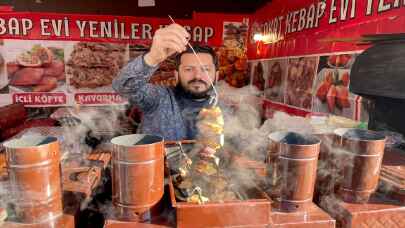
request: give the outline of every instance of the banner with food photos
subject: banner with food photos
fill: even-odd
[[[308,56],[267,59],[249,61],[249,72],[251,79],[251,85],[262,92],[265,108],[283,111],[295,115],[305,116],[311,113],[319,113],[336,115],[356,120],[362,120],[366,119],[363,106],[363,98],[357,95],[350,93],[349,89],[350,79],[350,70],[356,58],[360,54],[359,50],[354,52],[336,53],[318,56],[312,55]]]
[[[150,46],[154,31],[171,23],[170,18],[115,17],[111,16],[38,13],[23,13],[5,12],[0,14],[0,106],[12,103],[22,103],[28,106],[39,107],[54,106],[123,104],[127,101],[112,90],[112,81],[129,61],[146,52]],[[191,35],[190,43],[196,43],[212,46],[217,52],[220,62],[220,79],[227,81],[231,86],[240,87],[248,84],[246,48],[249,17],[241,15],[215,14],[215,17],[208,13],[195,13],[192,19],[175,19],[176,23],[182,24]],[[151,79],[151,83],[173,86],[177,83],[174,76],[175,62],[173,57],[162,63]],[[212,17],[216,20],[205,20]]]
[[[314,112],[326,114],[331,114],[364,121],[368,119],[366,109],[368,101],[364,98],[350,93],[348,87],[350,80],[350,69],[357,55],[380,39],[389,39],[398,34],[405,33],[405,2],[381,0],[357,1],[351,0],[333,1],[307,0],[286,2],[282,0],[273,0],[256,11],[251,22],[249,36],[248,53],[252,85],[263,90],[265,109],[281,110],[296,115],[305,116]],[[318,67],[314,68],[308,59],[312,56],[319,58]],[[272,62],[282,61],[281,66],[287,65],[285,72],[279,73],[280,67]],[[282,78],[281,84],[279,78]]]
[[[314,56],[309,56],[305,57],[281,58],[265,60],[255,60],[250,63],[251,84],[257,89],[261,90],[265,99],[274,102],[310,111],[312,108],[312,100],[313,94],[312,89],[314,80],[315,80],[318,63],[318,57]]]

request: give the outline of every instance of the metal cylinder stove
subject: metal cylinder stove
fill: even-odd
[[[164,141],[162,137],[152,135],[138,134],[134,134],[116,137],[111,140],[113,145],[112,162],[112,196],[117,218],[121,220],[136,221],[142,221],[149,220],[163,195],[164,189]]]
[[[44,136],[28,136],[18,139],[10,140],[4,144],[6,151],[6,161],[9,174],[9,179],[12,191],[11,196],[14,203],[18,222],[31,224],[36,223],[43,223],[51,221],[63,214],[62,205],[60,159],[59,144],[57,138]]]
[[[282,211],[291,212],[298,211],[302,212],[307,211],[308,207],[312,204],[316,176],[318,156],[320,149],[320,140],[313,136],[302,135],[294,132],[283,133],[282,137],[279,137],[279,163],[278,168],[279,170],[281,190],[279,206]]]
[[[269,147],[266,162],[268,165],[268,177],[267,175],[268,180],[267,182],[269,186],[269,190],[268,192],[271,198],[279,198],[280,196],[280,179],[281,175],[279,173],[280,169],[279,168],[280,161],[279,163],[280,149],[280,141],[287,136],[290,132],[282,131],[277,131],[279,132],[274,132],[269,135],[268,137],[270,142],[269,143]]]
[[[364,203],[368,202],[370,195],[375,191],[378,184],[379,175],[385,146],[385,135],[377,132],[359,129],[339,129],[334,132],[340,137],[341,147],[345,153],[343,153],[341,164],[342,164],[343,176],[343,180],[339,190],[339,194],[345,202]]]

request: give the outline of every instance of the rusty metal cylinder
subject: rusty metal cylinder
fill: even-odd
[[[10,196],[15,208],[16,214],[19,222],[31,224],[48,222],[63,214],[62,203],[61,178],[59,142],[56,137],[40,136],[29,136],[7,141],[4,145],[6,152],[6,162],[9,175],[9,179],[12,192]]]
[[[304,135],[292,132],[288,132],[280,141],[279,169],[281,188],[280,205],[280,209],[287,212],[300,211],[307,211],[309,206],[312,204],[313,197],[316,178],[318,156],[320,149],[320,140],[314,136]]]
[[[269,190],[268,192],[272,198],[279,198],[280,196],[280,178],[279,167],[280,161],[279,163],[280,149],[280,141],[287,136],[290,132],[282,131],[272,132],[268,137],[269,139],[269,146],[266,161],[268,168],[268,172],[267,176],[268,180],[267,182],[269,186]]]
[[[339,190],[339,194],[344,201],[354,203],[365,203],[369,201],[370,196],[377,188],[380,170],[384,152],[385,144],[385,136],[384,134],[372,131],[360,129],[341,129],[335,132],[341,139],[342,159],[341,161],[343,173],[343,179]]]
[[[158,204],[163,195],[164,189],[164,141],[162,137],[152,135],[138,134],[133,134],[116,137],[111,140],[113,145],[112,162],[112,193],[113,202],[116,212],[117,217],[122,220],[137,221],[149,220],[152,209]]]

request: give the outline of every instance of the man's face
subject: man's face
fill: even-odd
[[[186,53],[181,56],[179,68],[176,73],[180,83],[184,90],[197,97],[202,97],[206,96],[208,92],[212,89],[211,80],[214,84],[218,73],[216,71],[212,56],[207,53],[197,53],[202,65],[201,66],[196,56],[192,53]]]

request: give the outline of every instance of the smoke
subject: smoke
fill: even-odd
[[[258,199],[264,198],[260,191],[261,191],[263,187],[263,183],[265,183],[265,177],[257,174],[254,169],[250,169],[241,167],[235,167],[228,171],[229,178],[231,183],[232,190],[236,192],[241,200]]]
[[[62,125],[62,135],[63,141],[62,145],[65,147],[63,151],[67,153],[62,157],[67,158],[89,152],[102,142],[108,141],[115,136],[132,133],[132,129],[128,119],[126,117],[122,106],[115,106],[94,107],[79,107],[81,106],[61,108],[56,111],[51,117],[59,121]]]
[[[264,177],[259,176],[255,171],[264,171],[264,162],[267,151],[268,142],[266,137],[268,132],[262,131],[261,127],[262,123],[262,117],[261,98],[257,96],[257,89],[248,86],[243,88],[238,89],[228,86],[226,83],[220,82],[216,85],[219,93],[219,105],[225,122],[223,131],[224,139],[224,146],[214,154],[220,158],[219,167],[216,167],[219,172],[210,176],[190,174],[192,176],[193,184],[201,188],[204,196],[208,197],[211,201],[222,202],[228,199],[230,192],[234,193],[236,198],[240,200],[255,199],[262,199],[264,196],[259,193],[260,183],[264,181]],[[200,157],[201,145],[197,145],[190,149],[187,154],[194,161],[194,165],[199,162]],[[241,162],[237,164],[231,161],[236,161],[238,157],[242,158]],[[214,159],[204,158],[211,163],[215,164]],[[204,136],[208,132],[199,132]],[[249,158],[244,162],[243,157]],[[199,120],[204,122],[204,119]]]
[[[94,166],[94,164],[87,160],[85,155],[92,151],[112,151],[110,141],[113,137],[127,134],[131,134],[133,130],[125,114],[122,106],[113,106],[94,107],[75,107],[64,110],[54,117],[62,120],[62,124],[64,143],[68,148],[64,165],[67,166],[77,163],[81,166]],[[83,223],[87,220],[94,220],[97,222],[102,221],[102,217],[111,218],[114,212],[111,202],[111,177],[108,166],[106,170],[102,170],[101,179],[98,186],[86,200],[81,201],[80,209],[84,215],[91,219],[85,219],[79,222]],[[72,125],[69,121],[73,120],[72,119],[76,121]],[[80,194],[75,193],[76,197],[80,197]],[[81,224],[87,227],[91,224]]]
[[[298,116],[292,116],[287,114],[283,112],[275,112],[273,116],[273,118],[267,119],[264,123],[262,127],[262,129],[268,131],[266,132],[286,131],[293,132],[305,135],[308,134],[313,134],[314,130],[314,128],[312,124],[311,123],[311,119]]]
[[[259,92],[257,88],[248,86],[238,89],[231,87],[226,83],[221,81],[218,85],[217,89],[218,89],[220,96],[219,102],[223,105],[223,113],[225,121],[224,131],[225,139],[225,146],[227,150],[236,153],[242,154],[256,160],[264,161],[268,144],[266,137],[267,132],[261,129],[262,121],[262,105],[260,97],[256,96]]]
[[[224,134],[225,136],[225,146],[231,151],[242,154],[251,158],[255,160],[259,160],[264,161],[266,153],[267,147],[267,136],[266,136],[268,132],[264,131],[260,128],[261,122],[261,117],[259,111],[255,109],[251,105],[247,104],[239,104],[232,114],[226,113],[224,114],[225,118]]]
[[[334,137],[328,136],[321,136],[322,143],[318,162],[317,175],[317,182],[316,187],[318,191],[321,195],[327,195],[334,194],[340,187],[344,179],[344,170],[353,170],[354,157],[351,152],[346,150],[339,146],[337,146]],[[352,175],[347,175],[347,179],[344,181],[351,182]]]
[[[370,179],[370,175],[378,175],[379,166],[370,167],[376,163],[371,159],[378,159],[373,157],[360,157],[355,155],[363,153],[361,149],[366,147],[359,147],[360,144],[354,143],[358,140],[376,140],[381,139],[379,134],[364,130],[347,130],[342,129],[337,131],[338,134],[353,141],[353,142],[342,147],[340,139],[336,135],[322,136],[322,140],[321,155],[318,166],[318,173],[317,188],[318,192],[322,197],[319,201],[321,207],[331,214],[338,217],[339,220],[343,220],[345,215],[342,208],[339,204],[343,199],[339,193],[343,186],[347,187],[351,186],[359,190],[371,184],[364,185],[365,178]],[[389,182],[380,179],[389,173],[388,169],[387,170],[382,169],[379,182],[376,191],[373,195],[378,195],[379,199],[387,203],[396,203],[391,194],[396,191],[395,187]],[[382,195],[376,192],[384,193]],[[378,160],[377,163],[382,161]],[[354,198],[355,194],[353,193]]]
[[[14,197],[12,197],[11,191],[11,187],[8,181],[2,180],[0,180],[0,208],[7,208],[7,206],[9,203],[14,201]]]
[[[61,123],[61,127],[39,127],[27,129],[21,137],[36,136],[46,136],[51,135],[57,137],[60,143],[62,169],[67,168],[93,166],[95,164],[86,159],[88,153],[95,149],[106,150],[110,150],[108,142],[113,136],[132,133],[132,129],[126,117],[122,106],[96,107],[83,107],[77,106],[75,107],[65,107],[57,109],[50,117]],[[13,216],[13,209],[12,205],[18,203],[18,199],[16,197],[18,192],[17,185],[10,186],[12,182],[6,179],[5,181],[0,180],[0,207],[4,208],[8,208],[8,212]],[[81,210],[86,212],[94,208],[94,205],[101,204],[100,198],[92,198],[101,192],[99,189],[90,197],[83,201],[83,194],[78,192],[73,192],[71,202],[64,202],[65,205],[73,204],[79,204]],[[104,186],[109,179],[108,175],[103,175],[99,185]],[[38,193],[33,192],[29,192],[30,197]],[[112,196],[103,195],[108,198]],[[15,138],[19,137],[18,134]]]
[[[340,221],[346,217],[347,217],[346,211],[341,207],[339,205],[342,200],[336,195],[334,194],[332,194],[322,198],[320,204],[321,208],[322,208],[330,214],[335,218],[336,218]]]
[[[332,133],[338,126],[331,124],[326,121],[317,121],[313,119],[293,116],[280,112],[275,112],[273,118],[267,120],[261,125],[261,115],[260,102],[255,103],[246,101],[252,101],[251,97],[255,97],[250,93],[251,88],[244,88],[239,91],[235,89],[224,86],[220,88],[222,101],[235,107],[229,112],[225,112],[225,144],[230,151],[258,161],[264,161],[269,145],[268,135],[273,132],[280,131],[288,131],[308,135],[320,132],[324,133]],[[322,194],[331,196],[327,200],[338,200],[339,196],[334,196],[343,183],[353,183],[352,179],[356,171],[355,166],[355,157],[351,148],[345,149],[337,145],[333,137],[324,137],[322,140],[322,146],[317,168],[317,175],[319,179],[316,186],[317,191],[321,191]],[[257,175],[251,175],[248,171],[239,169],[231,171],[230,176],[235,177],[239,177],[253,187],[262,181]],[[337,213],[342,213],[336,205],[326,201],[329,210],[333,210]],[[364,137],[364,135],[353,136],[352,134],[351,138]],[[369,172],[375,172],[375,169]],[[250,180],[259,180],[254,182]],[[264,183],[267,183],[265,178]],[[369,135],[365,134],[371,139]]]
[[[218,165],[215,160],[208,157],[202,158],[200,153],[202,149],[198,142],[194,147],[190,148],[183,147],[187,154],[193,161],[193,170],[197,167],[204,167],[207,161],[217,172],[211,175],[202,175],[193,171],[188,175],[192,180],[193,186],[199,186],[202,190],[202,195],[209,198],[212,201],[221,202],[234,198],[244,200],[264,197],[258,193],[257,174],[251,169],[242,169],[231,162],[237,156],[245,156],[255,160],[264,165],[264,159],[266,154],[267,146],[266,134],[260,131],[262,121],[261,106],[261,99],[252,93],[252,88],[248,87],[238,89],[228,86],[226,83],[220,82],[216,85],[219,93],[219,106],[221,110],[225,124],[223,129],[224,141],[223,148],[217,150],[215,155],[221,159]],[[209,115],[198,120],[197,125],[203,127],[205,122],[211,122],[216,123],[217,119]],[[205,132],[202,127],[203,131],[199,133],[197,140],[212,136],[217,137],[216,133],[210,132],[215,129],[209,129]],[[214,137],[213,142],[219,140]],[[171,159],[176,159],[170,155]],[[172,163],[169,159],[169,163]],[[256,189],[256,191],[251,190]]]

